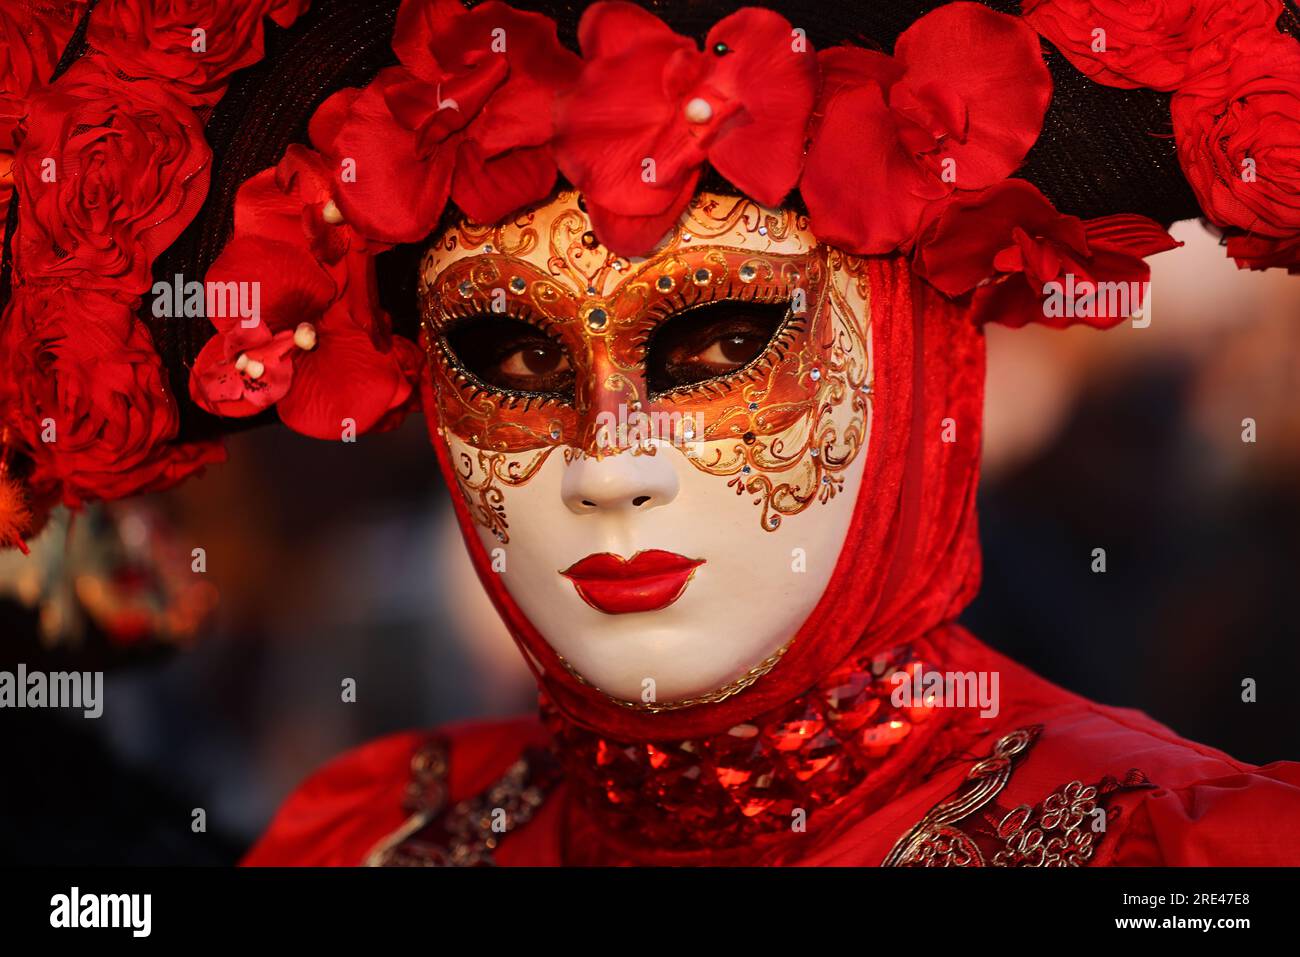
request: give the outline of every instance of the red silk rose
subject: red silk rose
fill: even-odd
[[[630,3],[608,0],[589,7],[579,25],[579,42],[586,58],[578,82],[556,101],[556,157],[565,176],[584,193],[595,232],[606,246],[623,255],[644,255],[661,239],[687,206],[706,161],[744,193],[767,205],[778,205],[797,182],[817,83],[816,55],[783,17],[768,10],[747,7],[723,19],[708,33],[704,52],[650,13]]]
[[[81,4],[68,2],[61,6],[38,13],[28,5],[0,7],[0,243],[4,240],[12,186],[13,152],[17,145],[18,126],[27,113],[27,99],[48,81],[75,26],[75,19],[82,14]]]
[[[1263,269],[1272,268],[1286,268],[1290,274],[1300,274],[1300,232],[1289,237],[1279,239],[1247,235],[1229,236],[1227,240],[1227,254],[1236,261],[1237,268]]]
[[[27,7],[0,7],[0,150],[12,150],[14,129],[23,112],[23,102],[29,94],[47,82],[60,56],[62,46],[53,29],[54,21],[38,19]]]
[[[1102,329],[1116,324],[1138,309],[1150,269],[1142,258],[1180,245],[1159,224],[1139,215],[1120,214],[1086,221],[1061,213],[1029,182],[1012,178],[976,193],[959,193],[930,218],[917,239],[913,270],[945,294],[954,298],[973,291],[972,314],[977,322],[993,321],[1016,327],[1035,321],[1059,328],[1079,320]],[[1099,295],[1084,313],[1050,315],[1042,306],[1046,283],[1068,283],[1072,288],[1087,289],[1084,284],[1128,284],[1124,292],[1127,311],[1111,311],[1109,298]]]
[[[338,440],[346,420],[352,420],[358,433],[369,431],[392,412],[407,405],[412,393],[414,344],[389,334],[389,321],[378,305],[372,254],[386,247],[370,244],[343,219],[334,198],[338,191],[320,155],[294,144],[278,166],[253,177],[240,188],[235,208],[235,238],[227,245],[207,275],[209,284],[256,283],[260,312],[248,328],[239,315],[209,316],[219,332],[201,351],[191,375],[190,394],[199,405],[215,414],[234,417],[253,415],[275,404],[288,427],[309,436]]]
[[[68,74],[32,100],[28,134],[16,156],[15,180],[24,200],[14,247],[18,272],[26,280],[54,280],[139,295],[149,288],[152,261],[178,237],[200,207],[208,188],[211,155],[198,120],[189,108],[160,89],[142,88],[131,93],[94,82],[92,70]]]
[[[74,507],[89,499],[110,499],[165,488],[224,456],[216,443],[176,447],[165,444],[176,437],[179,416],[166,384],[166,375],[145,327],[133,315],[138,303],[96,291],[46,287],[16,289],[0,333],[0,363],[10,374],[2,394],[8,424],[20,436],[36,464],[33,487],[59,486],[65,503]]]
[[[1268,31],[1257,31],[1240,39],[1238,52],[1224,73],[1180,89],[1173,97],[1171,109],[1180,164],[1207,217],[1217,225],[1241,230],[1253,238],[1247,251],[1240,242],[1231,254],[1257,263],[1272,258],[1263,247],[1267,240],[1277,240],[1279,246],[1292,245],[1300,234],[1300,42]],[[1274,264],[1286,265],[1285,258]]]
[[[556,88],[577,73],[579,58],[559,45],[553,21],[538,14],[522,12],[494,0],[467,11],[455,0],[403,0],[392,44],[403,65],[383,70],[364,90],[346,89],[328,99],[310,121],[311,142],[326,156],[339,186],[338,202],[349,222],[369,237],[391,243],[417,241],[433,230],[450,196],[467,215],[487,224],[545,197],[554,185],[556,169],[549,150],[552,102]]]
[[[7,231],[7,220],[12,197],[13,183],[13,154],[5,151],[0,151],[0,247],[5,242]]]
[[[1022,0],[1022,13],[1027,22],[1061,51],[1071,64],[1097,83],[1120,88],[1148,87],[1167,92],[1203,73],[1219,69],[1233,53],[1235,41],[1244,32],[1262,27],[1273,28],[1281,12],[1280,0]]]
[[[822,91],[800,190],[809,208],[812,228],[819,239],[858,254],[879,254],[910,245],[927,205],[960,189],[977,189],[997,183],[1016,169],[1037,138],[1052,92],[1051,78],[1042,60],[1037,36],[1021,21],[973,3],[951,3],[919,19],[899,37],[893,57],[849,46],[821,52]]]
[[[309,0],[148,0],[102,0],[91,16],[86,36],[90,50],[105,55],[113,70],[129,78],[161,79],[170,82],[172,91],[192,106],[211,105],[219,100],[230,74],[261,59],[264,51],[264,18],[269,15],[281,26],[288,26],[307,8]]]

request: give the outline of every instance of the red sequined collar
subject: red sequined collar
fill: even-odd
[[[714,737],[666,742],[616,742],[572,724],[543,698],[542,716],[554,738],[568,790],[603,838],[627,850],[684,851],[767,845],[785,835],[805,834],[811,821],[858,789],[863,805],[883,803],[916,764],[902,753],[915,754],[946,722],[953,712],[923,706],[901,707],[892,700],[899,672],[924,673],[926,652],[915,643],[886,653],[855,656],[799,698]],[[598,848],[576,847],[571,850],[580,857],[602,854]]]

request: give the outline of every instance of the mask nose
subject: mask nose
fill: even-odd
[[[660,445],[654,454],[635,454],[630,450],[612,456],[596,457],[580,457],[566,467],[561,486],[561,494],[565,504],[574,514],[603,513],[633,513],[667,505],[675,499],[681,485],[669,457],[673,453],[670,448]]]

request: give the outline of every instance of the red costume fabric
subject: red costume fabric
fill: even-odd
[[[500,585],[461,501],[456,508],[479,576],[537,675],[546,718],[399,734],[365,746],[324,767],[291,796],[245,862],[254,865],[355,865],[363,863],[911,865],[1300,864],[1300,763],[1255,768],[1180,737],[1139,712],[1094,704],[1046,682],[988,648],[953,622],[978,586],[979,558],[974,502],[980,451],[985,339],[967,314],[914,278],[904,258],[869,261],[875,382],[865,477],[845,544],[826,592],[776,668],[748,688],[720,702],[649,714],[618,703],[574,678]],[[867,690],[906,668],[999,675],[1000,709],[982,718],[977,708],[892,707]],[[446,451],[434,430],[434,443],[452,488]],[[486,825],[496,811],[504,826]]]
[[[1048,683],[991,650],[959,628],[949,628],[939,644],[948,666],[960,669],[999,670],[1005,707],[996,721],[959,722],[928,743],[918,781],[874,807],[870,780],[834,807],[821,827],[811,821],[806,833],[787,833],[758,847],[684,853],[615,841],[585,813],[581,795],[561,785],[530,822],[502,840],[495,859],[499,865],[695,864],[880,865],[899,839],[965,783],[971,769],[1007,731],[1038,726],[1042,729],[995,800],[999,810],[1045,805],[1065,816],[1082,814],[1078,795],[1050,800],[1078,781],[1087,789],[1109,776],[1120,780],[1136,768],[1152,783],[1120,791],[1108,805],[1106,831],[1083,833],[1062,821],[1043,834],[1067,833],[1058,850],[1045,847],[1053,838],[1038,841],[1042,854],[1016,854],[1016,863],[1062,864],[1070,846],[1091,835],[1093,855],[1084,863],[1145,866],[1292,865],[1300,862],[1300,764],[1280,762],[1256,769],[1215,750],[1185,740],[1138,711],[1097,705]],[[370,743],[332,762],[308,779],[283,806],[271,828],[245,859],[248,865],[352,866],[363,863],[374,847],[407,819],[401,807],[411,778],[411,760],[428,733],[405,732]],[[488,789],[527,746],[545,743],[546,731],[532,719],[444,728],[451,742],[449,801],[463,801]],[[993,827],[969,820],[958,822],[963,834]],[[986,852],[984,863],[1002,863]],[[991,839],[1002,850],[1006,840]]]

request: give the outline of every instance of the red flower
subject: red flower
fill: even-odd
[[[972,306],[976,321],[994,321],[1017,327],[1034,320],[1061,328],[1076,319],[1097,327],[1112,326],[1137,310],[1150,269],[1142,258],[1180,245],[1159,224],[1139,215],[1120,214],[1086,221],[1059,213],[1037,188],[1025,181],[1012,178],[977,193],[959,193],[930,218],[917,239],[913,269],[947,296],[956,297],[973,291]],[[1055,315],[1042,304],[1048,283],[1062,283],[1086,296],[1090,285],[1096,295],[1087,309],[1064,309]],[[1108,288],[1096,289],[1098,283],[1124,284],[1122,302],[1128,309],[1113,309]]]
[[[410,361],[416,345],[389,333],[390,322],[378,305],[373,254],[385,247],[367,243],[342,217],[333,197],[336,189],[320,156],[296,144],[290,147],[279,165],[250,179],[241,188],[236,200],[235,235],[208,273],[209,284],[255,283],[259,313],[247,328],[239,315],[209,316],[219,332],[202,350],[191,373],[190,392],[196,403],[215,414],[232,417],[251,416],[275,404],[282,420],[298,433],[337,441],[350,421],[357,434],[371,430],[395,410],[407,408],[418,363]]]
[[[723,19],[708,33],[704,53],[653,15],[633,4],[609,0],[588,7],[579,25],[579,41],[586,59],[576,85],[556,101],[556,155],[563,173],[584,193],[595,231],[606,246],[623,255],[643,255],[659,241],[685,209],[706,160],[745,194],[767,205],[777,206],[798,180],[817,80],[816,57],[786,19],[768,10],[747,7]]]
[[[322,105],[309,124],[312,142],[327,158],[339,185],[338,202],[349,222],[368,236],[387,242],[416,242],[434,229],[449,196],[473,219],[487,224],[547,196],[555,182],[556,167],[548,149],[554,89],[578,71],[579,59],[559,44],[553,21],[538,14],[522,12],[494,0],[467,11],[455,0],[403,0],[392,45],[403,65],[383,70],[366,88],[341,90]]]
[[[104,55],[113,70],[129,78],[159,79],[173,84],[172,89],[190,105],[211,105],[219,99],[231,73],[262,59],[264,48],[264,17],[271,16],[281,27],[288,27],[307,7],[310,0],[147,0],[102,0],[90,18],[86,39],[91,49]]]
[[[210,153],[200,123],[190,109],[161,90],[144,85],[130,93],[95,82],[93,68],[69,74],[32,100],[28,134],[16,156],[15,179],[24,201],[15,243],[18,271],[26,279],[50,279],[138,295],[149,288],[152,260],[175,240],[197,211],[208,189]]]
[[[349,430],[355,435],[392,428],[412,409],[413,379],[417,375],[421,358],[417,345],[394,335],[385,349],[379,348],[370,334],[359,327],[340,302],[311,322],[310,339],[303,340],[296,329],[273,333],[266,324],[252,330],[235,329],[212,338],[199,355],[191,375],[191,396],[201,407],[219,416],[238,417],[253,415],[274,404],[282,421],[296,432],[316,438],[338,441]]]
[[[1290,237],[1279,239],[1248,235],[1229,236],[1227,240],[1227,252],[1239,268],[1261,269],[1274,268],[1286,268],[1290,274],[1300,274],[1300,231]]]
[[[1221,68],[1233,54],[1236,39],[1244,32],[1261,27],[1273,28],[1282,10],[1279,0],[1022,0],[1023,17],[1043,36],[1052,42],[1075,67],[1096,82],[1119,88],[1147,87],[1170,91],[1201,74]]]
[[[66,40],[61,31],[56,35],[57,19],[37,19],[27,6],[0,7],[0,149],[12,150],[14,127],[21,116],[23,102],[29,94],[47,82],[62,50],[61,40]]]
[[[1172,99],[1171,110],[1180,164],[1208,219],[1221,226],[1238,228],[1255,237],[1292,240],[1300,233],[1300,42],[1263,29],[1240,38],[1237,52],[1224,73],[1179,89]],[[1258,258],[1257,248],[1244,258]]]
[[[48,81],[82,11],[80,4],[69,2],[58,8],[38,14],[29,5],[0,7],[0,244],[4,239],[8,210],[12,189],[13,152],[17,145],[18,126],[26,115],[28,98]]]
[[[388,432],[399,428],[409,415],[419,411],[422,406],[422,380],[426,377],[428,369],[426,351],[423,346],[395,334],[392,338],[392,348],[404,378],[411,386],[409,394],[405,400],[392,406],[368,431],[372,433]]]
[[[12,197],[13,181],[13,154],[5,151],[0,151],[0,246],[5,241],[9,208]]]
[[[309,257],[322,274],[336,267],[350,254],[362,255],[382,252],[391,246],[366,239],[342,213],[338,200],[341,190],[336,184],[326,163],[319,154],[299,144],[291,144],[277,166],[263,171],[242,184],[236,198],[233,243],[259,241],[268,245],[270,255]],[[284,285],[275,269],[265,269],[274,290]]]
[[[883,254],[911,243],[927,205],[957,189],[978,189],[1000,181],[1017,168],[1039,134],[1053,86],[1042,60],[1037,37],[1020,19],[1000,14],[974,3],[950,3],[919,19],[898,38],[893,57],[848,46],[821,52],[823,86],[801,188],[810,213],[812,229],[821,240],[858,254]]]
[[[133,316],[135,304],[92,290],[18,288],[5,317],[0,345],[0,364],[9,377],[0,399],[7,412],[7,424],[19,434],[36,464],[32,487],[60,486],[65,503],[75,506],[86,500],[109,499],[166,488],[225,455],[218,443],[170,446],[178,427],[177,408],[166,386],[166,375],[145,327]]]

